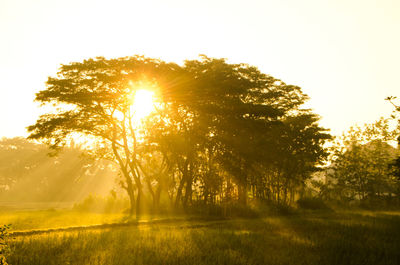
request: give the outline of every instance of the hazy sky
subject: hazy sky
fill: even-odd
[[[97,56],[110,58],[139,54],[179,63],[183,60],[196,58],[200,53],[212,57],[223,57],[234,63],[241,62],[257,66],[262,71],[291,84],[299,86],[312,98],[307,105],[322,116],[321,124],[337,134],[356,123],[373,122],[381,116],[389,116],[393,108],[383,99],[389,95],[400,96],[400,0],[264,0],[228,1],[210,0],[193,1],[185,0],[133,1],[112,0],[107,1],[93,0],[0,0],[0,137],[26,136],[25,127],[34,123],[40,111],[33,101],[36,92],[45,88],[47,77],[56,73],[60,64]]]

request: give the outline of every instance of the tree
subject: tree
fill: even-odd
[[[319,127],[318,123],[319,117],[308,110],[302,110],[295,114],[284,118],[283,128],[275,132],[281,134],[279,144],[275,146],[277,149],[273,154],[277,154],[274,160],[273,168],[278,174],[275,183],[271,189],[276,196],[278,202],[288,203],[287,200],[293,202],[297,188],[302,195],[306,180],[310,179],[313,173],[320,170],[320,167],[328,156],[327,150],[323,146],[324,142],[331,139],[330,135],[326,133],[326,129]]]
[[[393,119],[395,119],[397,115],[398,123],[398,127],[400,130],[400,119],[398,116],[398,115],[400,112],[400,106],[394,102],[397,98],[398,97],[391,96],[386,98],[394,107],[395,108],[394,113],[392,116]],[[390,166],[394,169],[394,173],[400,181],[400,156],[398,156],[393,162]],[[400,137],[399,135],[397,139],[398,143],[398,146],[400,146]]]
[[[30,139],[45,139],[52,149],[58,149],[63,146],[72,135],[88,137],[94,139],[108,157],[119,165],[124,179],[122,186],[128,193],[131,204],[131,215],[136,207],[136,214],[140,215],[143,187],[140,160],[140,148],[138,142],[138,133],[133,124],[132,120],[135,114],[131,108],[132,98],[137,90],[144,86],[152,86],[156,83],[168,82],[168,73],[173,71],[175,65],[164,63],[158,60],[137,56],[115,59],[96,58],[61,66],[56,78],[49,77],[46,89],[36,94],[36,101],[45,104],[52,104],[60,107],[58,112],[42,115],[35,125],[29,126]],[[135,189],[137,194],[135,199]]]
[[[396,187],[397,183],[393,176],[393,172],[389,166],[398,153],[396,149],[387,143],[393,141],[398,130],[389,130],[389,124],[387,119],[382,118],[373,124],[366,125],[362,128],[358,127],[352,128],[336,143],[329,175],[331,182],[332,188],[339,197],[345,200],[362,200],[377,198],[390,195],[396,193]]]

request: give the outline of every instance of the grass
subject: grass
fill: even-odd
[[[12,231],[22,231],[42,229],[49,229],[60,228],[70,226],[83,226],[100,224],[105,223],[117,222],[123,219],[124,215],[120,214],[110,213],[106,214],[86,212],[81,212],[66,210],[58,210],[50,209],[48,210],[32,211],[32,210],[0,212],[0,224],[12,224]]]
[[[320,213],[308,212],[302,214],[253,219],[213,220],[208,221],[199,219],[179,220],[174,222],[156,223],[101,229],[46,233],[26,236],[18,236],[10,241],[11,253],[7,260],[11,265],[24,264],[193,264],[400,264],[400,215],[396,213],[375,213],[371,212],[345,213]]]

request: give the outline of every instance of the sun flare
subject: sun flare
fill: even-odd
[[[133,115],[132,119],[137,122],[140,121],[151,113],[154,109],[154,103],[153,98],[154,92],[151,91],[146,89],[140,89],[135,92],[133,99],[132,109]]]

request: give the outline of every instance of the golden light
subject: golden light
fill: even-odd
[[[140,89],[135,91],[131,112],[132,110],[132,118],[135,122],[139,122],[140,121],[147,116],[155,109],[154,107],[154,103],[153,98],[154,92],[146,89]]]

